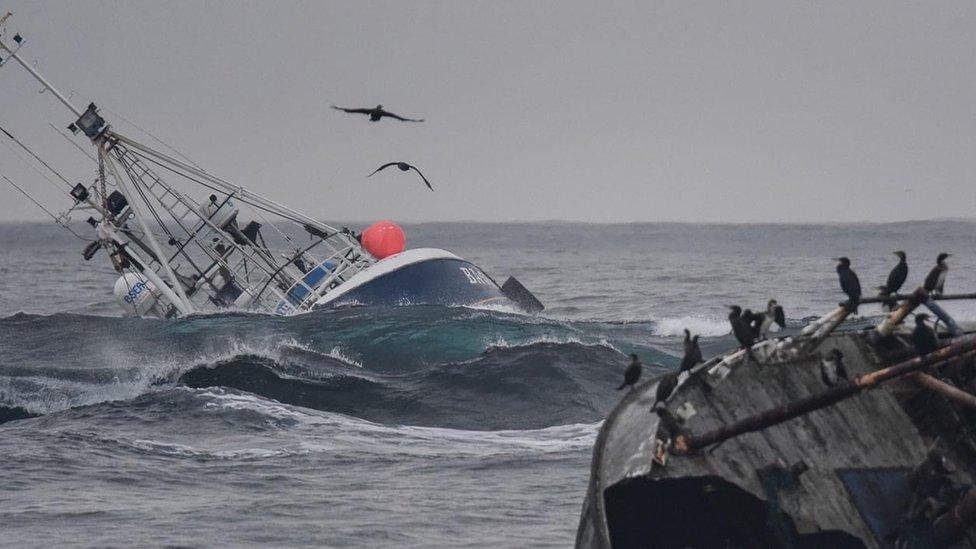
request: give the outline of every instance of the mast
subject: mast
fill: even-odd
[[[10,58],[14,59],[73,113],[79,118],[72,126],[82,129],[98,148],[100,161],[106,165],[119,187],[129,199],[129,203],[149,245],[159,258],[165,257],[159,243],[147,224],[144,216],[124,180],[118,173],[105,151],[105,137],[108,127],[97,113],[96,107],[92,103],[86,111],[81,111],[61,92],[56,88],[34,67],[17,54],[24,41],[20,34],[16,34],[12,37],[16,47],[12,48],[0,37],[0,50],[6,51]],[[160,260],[160,264],[170,281],[171,288],[167,288],[165,284],[159,290],[172,300],[175,307],[184,315],[194,313],[194,306],[187,296],[179,279],[168,262]],[[143,271],[152,270],[146,267]]]
[[[168,262],[163,260],[165,256],[158,242],[146,222],[145,216],[137,204],[137,200],[130,200],[129,205],[134,211],[136,219],[143,231],[143,236],[149,243],[154,253],[160,258],[159,262],[170,281],[175,295],[170,296],[166,289],[165,284],[160,290],[172,298],[176,297],[173,304],[183,315],[193,314],[194,308],[186,294],[179,279]],[[116,168],[104,149],[100,147],[99,152],[100,157],[120,188],[126,196],[135,196],[130,191],[123,177],[121,177]],[[152,271],[149,267],[143,271]]]
[[[82,111],[77,108],[73,103],[57,89],[34,67],[25,61],[18,53],[18,51],[24,42],[23,38],[18,34],[13,35],[13,40],[17,47],[12,48],[4,42],[2,34],[0,34],[0,50],[6,51],[10,58],[15,60],[48,90],[63,104],[73,113],[78,117],[82,117]],[[8,12],[7,16],[11,15]]]
[[[68,127],[74,134],[83,133],[98,150],[92,158],[98,165],[98,177],[89,187],[78,183],[69,194],[80,204],[85,203],[98,211],[102,219],[88,218],[118,272],[133,271],[149,279],[179,315],[230,307],[252,308],[282,314],[310,310],[319,298],[375,262],[348,229],[339,230],[288,207],[116,132],[103,118],[94,102],[81,110],[17,53],[25,40],[18,34],[11,37],[0,30],[0,67],[12,57],[77,117]],[[265,214],[303,229],[311,236],[310,244],[299,244],[287,233],[282,231]],[[173,183],[190,184],[206,188],[211,200],[197,202]],[[279,239],[267,241],[261,231],[262,226],[274,228]],[[239,203],[264,222],[251,219],[245,223]],[[97,245],[84,253],[86,261],[99,249]],[[117,191],[105,187],[106,176]],[[164,179],[159,170],[165,170],[169,175]]]

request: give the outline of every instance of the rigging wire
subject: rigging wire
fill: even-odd
[[[203,168],[175,147],[166,142],[148,130],[145,129],[116,111],[107,107],[99,107],[99,109],[107,112],[117,117],[126,123],[141,131],[160,144],[171,151],[190,164],[202,170]],[[87,100],[85,94],[82,94],[73,89],[69,89],[69,96],[77,94],[81,98],[92,104],[94,101]]]
[[[84,154],[86,156],[94,162],[98,161],[95,156],[90,153],[79,145],[52,123],[47,124],[57,132],[71,144]]]
[[[130,150],[134,154],[145,160],[158,166],[180,177],[222,194],[228,194],[226,190],[217,186],[195,178],[184,173],[153,158]],[[245,198],[240,196],[235,196],[236,201],[246,204],[263,211],[283,218],[303,226],[308,223],[293,216],[283,214],[249,201]]]
[[[60,192],[65,192],[62,186],[51,178],[49,174],[41,170],[20,152],[13,148],[5,141],[2,141],[4,147],[39,176],[55,187]]]
[[[75,232],[67,223],[63,215],[55,215],[38,201],[34,198],[22,188],[11,180],[5,175],[0,174],[0,177],[16,189],[26,197],[45,213],[52,218],[55,223],[61,226],[74,236],[79,239],[86,242],[93,242],[94,240],[82,237]]]
[[[4,133],[9,139],[13,141],[32,156],[36,160],[53,173],[59,178],[69,187],[74,186],[68,180],[35,153],[23,143],[15,137],[8,131],[0,125],[0,132]]]

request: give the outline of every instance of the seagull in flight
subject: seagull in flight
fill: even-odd
[[[378,105],[374,108],[349,108],[339,107],[335,105],[330,105],[334,109],[355,114],[368,114],[371,122],[376,122],[385,116],[398,120],[408,122],[424,122],[424,119],[412,119],[403,117],[387,111],[383,109],[382,105]]]
[[[405,172],[411,169],[417,172],[423,180],[427,187],[432,191],[434,191],[430,183],[422,173],[415,167],[405,162],[391,162],[381,166],[366,177],[370,177],[378,172],[383,170],[391,166],[396,166],[400,170]]]

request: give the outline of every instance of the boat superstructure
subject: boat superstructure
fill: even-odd
[[[248,310],[286,315],[308,311],[317,306],[433,304],[449,305],[510,304],[535,312],[542,305],[513,278],[502,287],[472,264],[444,250],[409,250],[379,261],[364,249],[356,233],[346,228],[336,228],[212,174],[177,153],[167,153],[122,134],[106,121],[94,103],[80,109],[18,53],[25,41],[21,35],[2,31],[6,16],[0,22],[0,68],[15,61],[56,97],[75,117],[67,129],[93,144],[99,173],[91,184],[71,184],[61,177],[74,204],[55,220],[64,220],[75,214],[86,215],[95,235],[84,251],[86,261],[103,252],[120,276],[115,283],[114,294],[128,315],[170,317],[227,309]],[[4,133],[43,164],[43,160],[5,129]]]

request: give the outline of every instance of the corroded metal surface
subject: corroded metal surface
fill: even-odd
[[[787,468],[802,463],[805,469],[791,489],[776,493],[776,506],[791,518],[799,534],[837,530],[854,535],[870,547],[883,547],[852,501],[838,471],[873,469],[910,470],[925,460],[932,441],[925,437],[895,395],[909,385],[916,391],[923,390],[908,380],[880,386],[827,407],[756,432],[745,433],[702,452],[687,456],[669,455],[664,466],[653,460],[658,417],[650,412],[656,386],[652,380],[625,397],[604,423],[594,451],[592,476],[576,542],[579,547],[609,547],[611,537],[605,516],[604,493],[611,486],[634,477],[659,480],[713,476],[729,481],[762,500],[769,500],[768,486],[764,486],[759,471],[768,468]],[[689,416],[681,426],[683,432],[704,433],[776,407],[821,393],[826,389],[820,375],[820,353],[835,348],[842,350],[851,377],[872,373],[884,364],[868,343],[864,332],[833,333],[811,354],[778,363],[737,362],[728,370],[710,365],[698,368],[690,379],[685,380],[666,404],[671,413]],[[976,464],[963,464],[960,473],[971,482]]]

